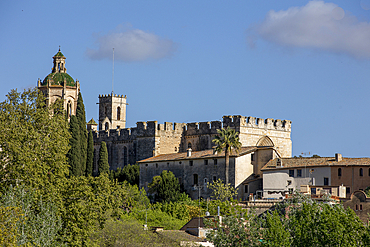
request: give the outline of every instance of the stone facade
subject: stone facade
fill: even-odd
[[[200,196],[208,199],[211,195],[211,191],[207,189],[207,182],[211,182],[220,179],[225,181],[225,159],[224,152],[216,154],[214,154],[212,149],[207,150],[199,151],[184,152],[160,155],[139,161],[140,169],[140,187],[147,189],[148,184],[152,182],[152,178],[161,174],[163,170],[167,170],[173,172],[187,193],[195,200]],[[245,186],[245,180],[255,175],[253,166],[262,167],[258,160],[251,161],[260,155],[266,155],[268,151],[271,158],[278,156],[273,147],[266,148],[250,147],[242,147],[238,154],[234,153],[230,156],[229,171],[229,183],[238,190],[237,199],[245,199],[248,195],[244,190]],[[247,193],[256,193],[250,189]]]
[[[132,128],[118,129],[111,129],[105,130],[103,126],[104,122],[100,122],[99,131],[94,132],[94,143],[96,155],[97,155],[102,141],[106,142],[109,155],[109,162],[111,169],[116,169],[127,164],[134,164],[138,161],[151,157],[162,154],[185,152],[189,147],[194,151],[198,151],[211,149],[213,145],[212,140],[217,133],[217,129],[230,127],[239,132],[240,140],[243,146],[273,146],[281,157],[291,157],[292,147],[292,143],[290,138],[291,130],[291,123],[289,120],[257,119],[252,117],[234,116],[224,116],[222,121],[187,123],[173,123],[167,122],[158,125],[157,121],[143,122],[138,122],[136,127]],[[266,157],[261,155],[257,159],[263,159],[267,162]],[[109,105],[103,105],[108,108],[108,113],[113,111],[109,109]],[[97,159],[94,166],[97,170]],[[106,110],[99,109],[99,113]],[[258,164],[265,164],[262,161]],[[102,108],[103,104],[98,107]]]

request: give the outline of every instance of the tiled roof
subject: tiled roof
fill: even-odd
[[[311,167],[340,166],[370,166],[370,158],[343,158],[339,162],[335,160],[335,157],[325,157],[315,158],[311,157],[309,158],[301,157],[299,158],[280,158],[282,166],[277,166],[278,158],[271,160],[261,169],[262,171],[282,169],[290,168],[303,167]]]
[[[180,160],[193,159],[199,159],[223,157],[226,156],[224,152],[216,154],[213,153],[213,149],[208,149],[210,150],[196,151],[192,151],[190,157],[187,157],[187,152],[178,153],[164,154],[163,154],[145,159],[140,161],[137,162],[139,163],[147,163],[151,162],[168,161]],[[257,150],[257,147],[251,146],[253,147],[242,147],[237,155],[234,150],[232,154],[230,154],[230,157],[236,157],[244,155],[253,152]]]

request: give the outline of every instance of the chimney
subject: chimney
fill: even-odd
[[[191,157],[191,155],[192,149],[190,148],[188,149],[187,150],[187,157]]]
[[[336,153],[335,156],[335,161],[339,162],[342,161],[342,155],[340,153]]]

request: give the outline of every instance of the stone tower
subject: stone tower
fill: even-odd
[[[126,104],[127,106],[126,99],[128,97],[121,95],[117,95],[112,93],[107,95],[99,95],[99,130],[120,129],[125,128],[126,122]]]
[[[45,78],[42,82],[39,78],[38,83],[38,89],[44,93],[46,100],[47,105],[53,104],[56,100],[61,99],[63,103],[64,108],[68,114],[68,119],[72,115],[76,115],[77,102],[78,96],[80,89],[80,85],[77,79],[75,82],[71,76],[67,74],[67,70],[65,66],[65,59],[66,59],[59,49],[57,53],[53,58],[53,65],[52,72],[48,75]]]

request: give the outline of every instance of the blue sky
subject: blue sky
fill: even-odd
[[[370,0],[318,1],[278,1],[274,0],[254,1],[126,1],[67,1],[0,1],[0,72],[1,76],[0,101],[5,100],[5,95],[13,88],[23,89],[36,86],[38,77],[42,79],[51,72],[53,55],[57,53],[59,45],[66,58],[67,73],[80,82],[88,120],[98,118],[98,95],[112,92],[112,48],[115,47],[114,93],[127,95],[127,127],[134,127],[138,121],[179,122],[195,122],[221,120],[223,115],[238,115],[292,120],[293,155],[308,153],[332,157],[337,151],[347,157],[369,157],[370,145],[369,83],[370,63]]]

